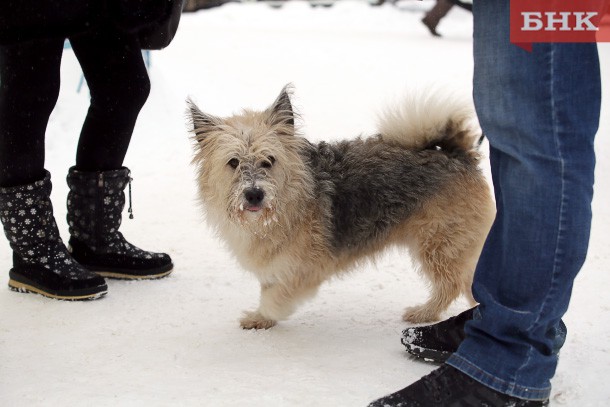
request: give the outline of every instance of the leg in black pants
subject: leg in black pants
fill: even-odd
[[[91,94],[91,104],[80,135],[76,158],[76,168],[83,171],[101,171],[119,169],[123,163],[138,115],[150,92],[150,83],[139,45],[134,36],[114,30],[104,29],[97,32],[83,34],[70,39],[72,46],[82,68]]]
[[[71,38],[71,44],[82,68],[91,93],[91,104],[83,125],[77,150],[76,162],[77,168],[86,171],[101,171],[121,168],[138,115],[150,92],[150,84],[139,46],[134,36],[109,29],[104,29]],[[12,186],[25,184],[44,178],[45,133],[50,115],[56,103],[60,86],[60,65],[63,48],[63,39],[53,39],[0,47],[0,186]]]
[[[27,184],[44,178],[45,142],[45,133],[49,118],[58,98],[60,83],[60,65],[63,48],[63,39],[54,39],[0,47],[0,187],[6,187]]]
[[[50,174],[44,170],[45,150],[45,133],[49,117],[57,101],[60,83],[60,64],[63,47],[63,39],[35,41],[0,47],[0,220],[13,253],[13,266],[9,272],[9,287],[16,291],[37,293],[53,298],[69,300],[97,299],[107,293],[107,285],[102,277],[86,270],[72,259],[61,239],[54,217],[50,196],[52,187]]]
[[[118,230],[125,201],[123,190],[129,181],[129,170],[122,167],[137,117],[149,94],[150,84],[139,47],[134,36],[112,30],[110,24],[100,24],[103,28],[70,38],[88,83],[91,94],[91,104],[81,132],[77,150],[76,166],[69,173],[68,221],[70,228],[72,250],[69,254],[59,235],[50,200],[51,176],[44,168],[46,126],[59,94],[61,57],[63,50],[63,39],[30,41],[8,46],[0,46],[0,218],[13,252],[13,267],[10,271],[9,287],[17,291],[35,292],[53,298],[74,300],[98,298],[106,293],[107,287],[100,275],[122,278],[158,278],[170,274],[173,265],[167,254],[144,251],[127,242]]]
[[[82,129],[77,150],[76,167],[70,169],[67,179],[69,187],[67,220],[69,225],[71,254],[79,264],[105,277],[127,279],[146,279],[163,277],[169,274],[173,267],[171,258],[163,253],[154,253],[140,249],[127,241],[119,230],[125,201],[124,189],[130,181],[130,171],[122,165],[138,115],[150,92],[150,84],[140,48],[135,37],[120,31],[106,29],[70,38],[72,46],[81,65],[91,93],[91,104]]]

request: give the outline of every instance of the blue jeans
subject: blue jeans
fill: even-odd
[[[486,0],[474,2],[474,96],[477,115],[490,144],[490,158],[497,208],[497,216],[487,240],[475,273],[473,293],[480,305],[474,319],[466,324],[466,338],[456,353],[448,360],[449,364],[495,390],[518,398],[540,400],[550,396],[550,382],[557,365],[557,352],[566,337],[561,319],[568,307],[574,280],[585,259],[590,231],[595,158],[593,144],[599,121],[601,97],[599,64],[596,44],[534,44],[532,53],[509,43],[509,0]]]

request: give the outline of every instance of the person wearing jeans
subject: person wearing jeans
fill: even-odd
[[[438,335],[453,333],[454,349],[440,368],[404,389],[373,402],[370,406],[424,406],[439,405],[540,406],[547,405],[558,360],[558,350],[564,342],[566,331],[561,319],[567,310],[575,278],[585,260],[590,232],[595,160],[594,139],[599,123],[601,96],[599,63],[596,43],[535,43],[530,53],[510,42],[509,19],[509,0],[474,2],[474,100],[479,122],[490,143],[490,161],[497,208],[497,215],[482,252],[474,277],[473,294],[479,305],[465,317],[452,319],[418,331],[420,346],[443,339]]]

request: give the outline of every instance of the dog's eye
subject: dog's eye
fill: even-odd
[[[229,161],[227,164],[234,169],[236,169],[237,168],[239,164],[239,160],[235,158],[234,158],[230,160]]]
[[[269,156],[265,162],[264,160],[261,164],[261,167],[264,168],[268,169],[272,167],[276,160],[275,159],[273,156]]]

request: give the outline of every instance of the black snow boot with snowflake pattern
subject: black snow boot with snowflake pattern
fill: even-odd
[[[69,170],[67,178],[69,188],[67,217],[70,233],[69,248],[74,259],[88,269],[108,278],[129,279],[151,279],[163,277],[171,273],[173,266],[171,258],[167,254],[144,251],[129,243],[118,230],[121,224],[125,200],[124,188],[131,182],[130,171],[124,167],[117,170],[94,172],[77,171],[74,167]]]
[[[50,195],[52,187],[50,175],[47,171],[44,178],[31,184],[4,188],[0,188],[0,218],[13,252],[13,267],[9,273],[9,287],[15,291],[37,293],[52,298],[66,300],[79,300],[96,299],[107,293],[107,285],[102,277],[85,269],[73,260],[62,241],[54,218]]]

